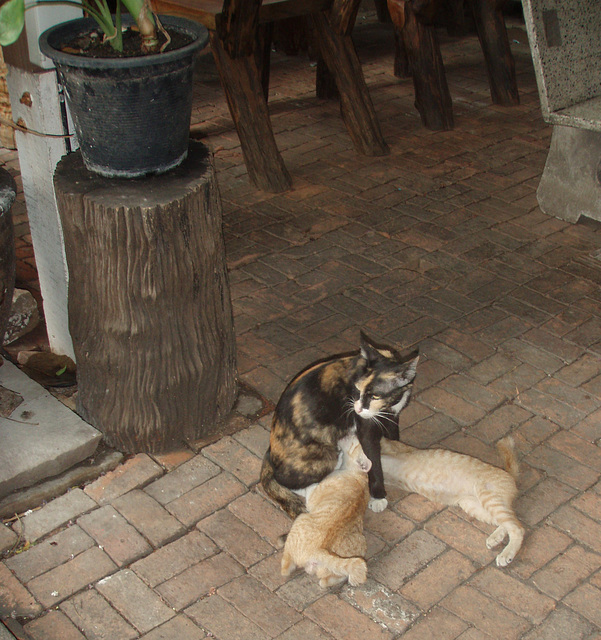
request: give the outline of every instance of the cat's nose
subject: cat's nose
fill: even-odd
[[[360,400],[358,400],[354,402],[354,410],[357,414],[361,414],[363,408],[362,404]]]

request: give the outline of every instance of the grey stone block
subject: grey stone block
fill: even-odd
[[[551,144],[544,171],[537,192],[537,197],[540,207],[545,213],[570,222],[576,222],[581,215],[601,221],[601,132],[587,130],[563,126],[554,126]]]
[[[30,486],[41,480],[54,476],[85,459],[94,453],[102,436],[100,432],[88,424],[10,362],[4,361],[0,369],[0,385],[22,396],[24,401],[7,417],[0,417],[0,498],[18,489]]]

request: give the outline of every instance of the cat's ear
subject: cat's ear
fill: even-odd
[[[367,363],[373,362],[381,357],[381,355],[377,349],[373,345],[367,335],[362,331],[360,331],[360,353],[363,358],[369,362]]]
[[[419,353],[416,352],[412,354],[411,360],[409,360],[407,370],[408,375],[410,375],[412,380],[415,377],[418,363],[420,358]]]
[[[368,457],[364,454],[363,455],[363,456],[358,458],[357,463],[360,469],[366,473],[367,473],[371,470],[372,464]]]
[[[395,357],[395,354],[387,347],[376,345],[362,330],[360,333],[360,352],[362,357],[367,360],[370,364],[386,358],[391,359]]]
[[[397,371],[399,378],[402,378],[405,383],[409,383],[415,378],[417,370],[417,365],[419,361],[419,355],[416,351],[415,353],[411,354],[410,359],[398,366]]]

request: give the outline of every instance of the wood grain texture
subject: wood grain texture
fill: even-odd
[[[332,29],[339,35],[350,35],[355,24],[356,18],[360,3],[360,0],[332,0],[331,5],[327,12]]]
[[[419,13],[415,12],[412,2],[400,0],[387,0],[394,26],[400,31],[407,57],[408,67],[412,74],[415,93],[415,105],[424,126],[432,130],[451,130],[454,125],[452,102],[441,55],[434,27],[430,23],[431,13],[423,3],[417,5]]]
[[[221,206],[209,151],[200,143],[191,143],[189,158],[182,165],[166,175],[139,180],[111,180],[89,173],[84,167],[79,153],[66,156],[57,167],[54,184],[63,227],[69,276],[69,324],[73,340],[78,371],[78,413],[103,433],[109,445],[126,452],[162,452],[182,445],[183,441],[213,434],[230,411],[236,396],[235,342],[223,239]]]
[[[153,0],[153,6],[156,12],[172,15],[177,15],[198,20],[210,30],[215,30],[223,12],[224,0]],[[327,9],[333,0],[263,0],[258,17],[260,25],[278,20],[300,16]]]
[[[238,133],[245,162],[251,181],[260,189],[275,193],[281,192],[290,188],[292,181],[277,147],[271,125],[267,103],[265,99],[263,86],[254,54],[245,57],[231,58],[224,49],[216,32],[209,32],[212,50],[233,121]]]
[[[516,105],[520,103],[515,70],[515,62],[511,50],[502,10],[506,0],[469,0],[472,9],[485,62],[492,100],[494,104],[509,106]]]
[[[324,12],[310,15],[323,60],[334,78],[339,92],[342,115],[349,134],[357,152],[369,156],[381,156],[389,153],[389,148],[383,137],[367,85],[350,35],[341,35],[332,26],[327,15]]]
[[[221,13],[216,19],[216,30],[224,48],[230,57],[235,58],[254,54],[256,36],[259,20],[259,10],[261,6],[262,0],[224,0]]]

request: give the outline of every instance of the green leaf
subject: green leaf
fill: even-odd
[[[66,372],[67,368],[66,364],[65,366],[55,372],[55,376],[60,376]]]
[[[0,45],[7,46],[13,43],[17,40],[23,29],[24,23],[24,0],[10,0],[0,7]]]

